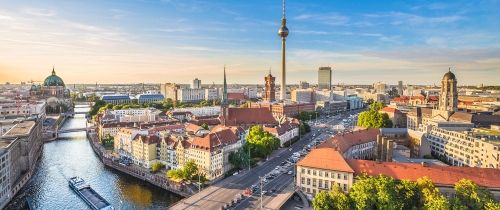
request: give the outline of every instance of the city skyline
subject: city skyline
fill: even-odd
[[[51,1],[45,2],[7,2],[0,11],[0,81],[17,83],[30,80],[41,80],[50,72],[53,65],[60,76],[70,83],[162,83],[167,82],[190,83],[196,76],[206,84],[222,84],[222,70],[225,63],[232,83],[261,84],[270,66],[278,82],[282,81],[277,73],[280,69],[280,38],[276,36],[281,20],[281,1],[262,1],[240,2],[223,1],[211,2],[165,0],[161,1],[116,1],[100,2],[96,1],[76,2]],[[321,1],[307,4],[291,0],[287,4],[287,24],[291,29],[290,38],[287,43],[287,84],[298,84],[299,80],[317,81],[315,73],[320,66],[333,66],[333,83],[368,84],[378,81],[394,84],[401,80],[408,84],[439,84],[439,78],[451,66],[462,85],[494,85],[499,83],[500,48],[499,28],[494,26],[499,17],[494,10],[500,3],[496,1],[466,2],[384,2],[376,5],[359,2],[333,2]]]

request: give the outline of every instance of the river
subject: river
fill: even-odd
[[[26,208],[24,205],[24,197],[29,196],[35,209],[60,210],[58,209],[85,210],[90,209],[68,186],[66,179],[73,176],[80,176],[85,180],[102,196],[115,206],[116,209],[165,209],[171,204],[181,199],[181,197],[177,195],[109,168],[105,167],[94,153],[88,142],[85,132],[75,132],[71,133],[61,134],[57,140],[44,144],[43,152],[38,166],[34,175],[30,181],[14,198],[7,207],[8,210]],[[80,114],[67,120],[61,129],[69,129],[85,127],[85,116]],[[74,109],[77,112],[89,110],[88,106],[78,106]]]

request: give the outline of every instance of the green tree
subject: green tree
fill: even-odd
[[[381,110],[384,106],[382,102],[375,102],[370,105],[370,110],[362,112],[358,117],[358,126],[359,126],[367,128],[388,128],[393,126],[391,121],[387,113],[380,113],[379,110]]]
[[[194,160],[191,160],[187,162],[183,168],[184,176],[185,179],[190,179],[198,172],[198,168]]]
[[[334,209],[334,202],[331,196],[325,191],[319,191],[315,196],[312,202],[313,209],[316,210],[330,210]]]
[[[249,133],[246,138],[247,143],[249,148],[250,148],[251,154],[252,154],[257,157],[265,157],[271,153],[271,152],[279,147],[279,141],[275,136],[264,130],[262,125],[255,125],[250,128],[250,129]]]
[[[370,103],[370,110],[377,111],[378,111],[385,107],[384,103],[379,101],[375,102],[374,101],[371,105]]]
[[[447,210],[451,208],[450,202],[443,196],[428,177],[422,177],[424,178],[419,178],[416,183],[421,193],[421,199],[420,203],[423,204],[423,209],[431,210],[435,209],[440,210]]]
[[[492,195],[488,190],[481,188],[476,184],[470,180],[462,179],[456,183],[454,187],[455,191],[455,197],[452,201],[453,207],[455,209],[485,209],[486,204],[495,202]]]
[[[349,196],[343,192],[339,185],[334,185],[329,193],[329,195],[331,198],[333,202],[333,210],[349,210],[353,208],[351,200]]]
[[[204,122],[201,126],[203,129],[208,130],[209,130],[209,126],[205,123]]]
[[[158,171],[165,166],[165,165],[158,161],[156,161],[152,163],[151,168],[151,173],[152,171],[154,173]]]
[[[362,210],[370,210],[375,209],[377,201],[377,190],[376,186],[375,179],[367,176],[360,176],[359,180],[353,185],[350,192],[349,191],[349,196],[352,200],[354,204],[355,209]]]
[[[397,186],[398,199],[402,204],[402,209],[415,209],[413,210],[421,209],[423,205],[421,202],[421,192],[418,187],[417,183],[412,181],[406,180],[401,180]]]

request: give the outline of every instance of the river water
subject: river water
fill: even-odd
[[[81,176],[96,191],[118,209],[165,209],[171,204],[181,199],[181,197],[177,195],[112,169],[105,167],[94,153],[88,142],[85,132],[73,132],[59,135],[58,140],[43,144],[43,152],[37,169],[31,180],[15,197],[5,209],[26,209],[24,202],[26,196],[31,197],[33,206],[37,209],[57,210],[61,209],[84,210],[90,209],[69,187],[66,179],[73,176]],[[75,115],[75,117],[67,120],[61,129],[69,129],[85,127],[85,115]],[[75,112],[88,111],[88,106],[77,106]]]

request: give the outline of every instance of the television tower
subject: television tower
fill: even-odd
[[[280,97],[281,101],[285,101],[286,97],[286,64],[285,59],[286,39],[287,35],[288,37],[289,32],[288,28],[286,26],[285,5],[285,0],[283,0],[282,7],[282,13],[281,26],[278,32],[278,34],[281,38],[282,42],[282,70],[281,74],[282,78],[281,82],[281,86],[280,93],[281,91]]]

